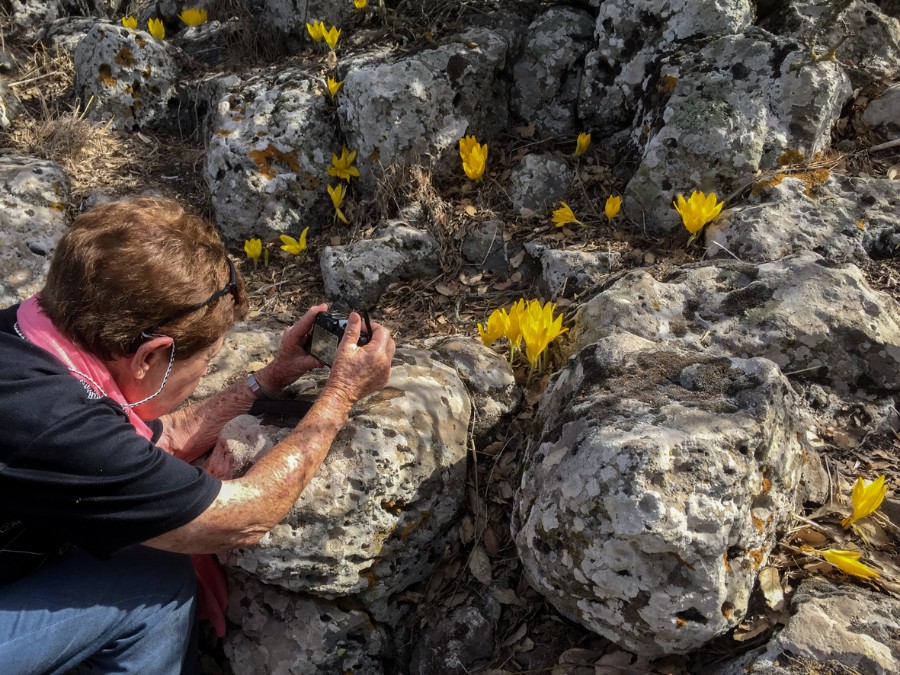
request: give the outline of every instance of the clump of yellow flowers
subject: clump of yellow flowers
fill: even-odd
[[[165,36],[165,28],[161,19],[155,18],[150,18],[148,21],[148,30],[152,37],[158,40],[164,40]]]
[[[722,210],[724,203],[717,200],[716,194],[712,192],[707,195],[703,192],[693,191],[687,200],[679,193],[672,205],[680,215],[683,223],[691,235],[688,241],[688,247],[698,238],[703,228],[717,216]]]
[[[459,140],[459,150],[464,172],[469,179],[477,182],[481,181],[485,170],[488,154],[488,145],[478,143],[474,135],[469,135]]]
[[[192,9],[185,9],[182,13],[177,16],[188,26],[197,26],[206,22],[208,18],[208,12],[204,9],[190,8]]]
[[[507,310],[503,308],[495,309],[488,318],[486,324],[478,323],[477,328],[484,345],[488,347],[504,336],[510,344],[510,363],[514,361],[516,353],[524,354],[532,373],[542,371],[546,365],[545,354],[550,343],[569,329],[562,327],[562,314],[555,315],[556,305],[548,301],[543,304],[538,300],[527,301],[523,297]]]
[[[881,475],[875,481],[865,482],[862,477],[858,477],[851,493],[852,515],[844,519],[841,524],[845,528],[852,526],[855,522],[871,514],[879,508],[886,495],[885,475]]]

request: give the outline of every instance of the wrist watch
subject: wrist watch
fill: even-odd
[[[247,383],[248,387],[256,399],[266,399],[273,398],[266,392],[265,392],[255,377],[255,373],[251,373],[247,379]]]

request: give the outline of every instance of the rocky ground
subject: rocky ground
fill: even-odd
[[[328,294],[318,262],[325,247],[353,245],[371,238],[382,223],[399,218],[420,222],[439,245],[439,264],[430,275],[390,283],[372,304],[373,317],[390,327],[399,343],[419,345],[429,337],[477,337],[476,323],[521,297],[554,297],[572,331],[552,349],[548,372],[533,378],[521,365],[513,373],[524,399],[514,413],[466,453],[463,502],[432,574],[403,589],[400,601],[408,610],[397,635],[406,635],[412,666],[392,664],[400,672],[624,673],[740,672],[737,656],[769,646],[786,672],[839,673],[876,672],[857,660],[815,660],[791,651],[810,638],[782,630],[791,614],[830,614],[843,607],[873,608],[873,597],[889,598],[863,628],[894,647],[893,659],[900,659],[890,628],[900,625],[896,568],[898,505],[895,494],[900,472],[896,393],[900,388],[894,362],[886,364],[869,400],[836,394],[837,378],[795,376],[816,365],[797,354],[781,365],[793,392],[769,393],[809,412],[796,452],[819,452],[828,479],[824,492],[778,524],[778,541],[767,560],[787,597],[775,602],[762,582],[754,585],[745,617],[722,636],[687,654],[658,658],[634,645],[629,652],[564,615],[530,583],[547,565],[520,553],[510,523],[528,518],[515,493],[524,484],[540,484],[539,471],[524,461],[528,447],[554,435],[539,407],[553,373],[575,349],[603,342],[607,322],[671,350],[664,359],[687,358],[696,338],[728,343],[736,356],[779,356],[760,351],[742,354],[748,341],[733,339],[726,305],[743,287],[727,273],[712,279],[708,259],[777,260],[794,253],[797,240],[819,237],[801,230],[787,243],[766,235],[788,221],[824,222],[854,213],[858,204],[884,204],[884,181],[900,178],[900,147],[875,133],[864,117],[869,103],[897,84],[884,74],[855,86],[817,154],[784,158],[725,193],[726,209],[703,245],[687,248],[685,230],[647,227],[654,214],[628,204],[613,221],[602,213],[605,196],[625,193],[646,157],[616,133],[602,131],[629,97],[627,88],[595,105],[588,123],[596,138],[586,154],[573,158],[574,135],[546,117],[537,126],[520,114],[490,137],[490,160],[482,184],[466,181],[459,167],[449,173],[415,163],[379,174],[370,195],[360,190],[346,208],[349,226],[318,216],[307,250],[295,257],[279,251],[275,231],[246,229],[269,242],[272,256],[256,267],[244,255],[239,238],[228,242],[251,291],[252,321],[261,331],[277,331]],[[209,110],[180,110],[169,124],[121,130],[91,121],[86,112],[93,103],[77,96],[71,52],[51,50],[28,40],[8,10],[3,20],[3,94],[14,93],[20,110],[2,134],[3,153],[50,159],[68,175],[71,188],[56,217],[68,219],[100,198],[149,192],[174,197],[217,221],[216,200],[202,172],[210,141],[198,119]],[[454,42],[463,27],[490,25],[491,12],[512,6],[530,21],[559,2],[402,2],[351,17],[345,25],[345,61],[382,49],[407,54]],[[869,545],[884,572],[881,584],[858,584],[802,553],[800,546],[849,541],[838,525],[854,477],[881,475],[893,486]],[[185,76],[236,71],[249,74],[277,60],[284,67],[324,72],[333,57],[306,44],[281,44],[254,30],[247,6],[235,0],[210,8],[213,15],[239,18],[214,67],[186,59]],[[876,256],[827,238],[804,247],[858,265],[862,277],[830,276],[822,285],[867,287],[900,302],[900,259],[895,248],[881,248]],[[545,179],[568,176],[556,194],[572,207],[581,222],[557,229],[549,222],[547,205],[510,192],[532,156],[541,156]],[[616,314],[616,300],[640,292],[678,304],[684,316],[710,322],[707,331],[681,333],[650,310]],[[629,351],[610,342],[602,353],[587,359],[624,397],[637,386],[623,362],[652,380],[652,359],[608,357]],[[559,249],[589,255],[595,266],[587,278],[549,291],[543,251]],[[753,279],[772,296],[809,285],[811,262],[804,260]],[[202,667],[205,673],[232,672],[222,644],[208,638]],[[245,596],[262,595],[258,580],[235,576]],[[849,334],[836,348],[856,355],[863,335]],[[863,367],[851,359],[843,382],[862,382]],[[896,224],[900,212],[877,213],[865,217]],[[850,330],[838,320],[825,320],[825,334]],[[795,633],[816,630],[815,620],[791,623]],[[590,382],[570,384],[580,396],[591,397]],[[842,584],[844,595],[817,583],[826,578]],[[684,73],[703,66],[671,61]],[[352,608],[338,604],[327,612],[354,614]],[[677,84],[660,79],[660,94]],[[747,473],[746,483],[771,479]],[[787,339],[773,327],[771,342]],[[761,16],[771,3],[756,3]],[[573,464],[572,474],[591,469]],[[752,219],[753,209],[770,215]],[[681,622],[699,623],[688,613]],[[809,324],[822,318],[810,311]],[[632,423],[650,423],[635,414]]]

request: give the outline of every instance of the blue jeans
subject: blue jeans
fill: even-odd
[[[40,673],[64,673],[81,663],[80,673],[128,673],[176,675],[189,668],[196,657],[196,641],[191,635],[194,624],[196,580],[190,557],[136,545],[102,562],[82,551],[74,548],[36,572],[16,581],[0,586],[0,671],[5,675],[34,675]]]

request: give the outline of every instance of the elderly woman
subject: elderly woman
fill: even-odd
[[[0,313],[0,415],[4,428],[0,441],[0,665],[3,674],[63,672],[82,662],[94,672],[177,673],[190,668],[196,584],[190,555],[253,545],[285,516],[325,457],[355,402],[386,384],[395,347],[387,329],[373,323],[370,342],[359,348],[360,316],[351,314],[326,384],[312,409],[289,435],[239,479],[221,480],[188,463],[210,449],[226,421],[248,411],[256,398],[274,394],[320,363],[303,350],[316,314],[328,307],[314,306],[285,334],[278,352],[268,366],[205,401],[179,409],[198,384],[232,324],[245,316],[248,304],[244,286],[211,224],[184,212],[174,201],[138,199],[103,205],[78,217],[57,247],[43,292]]]

